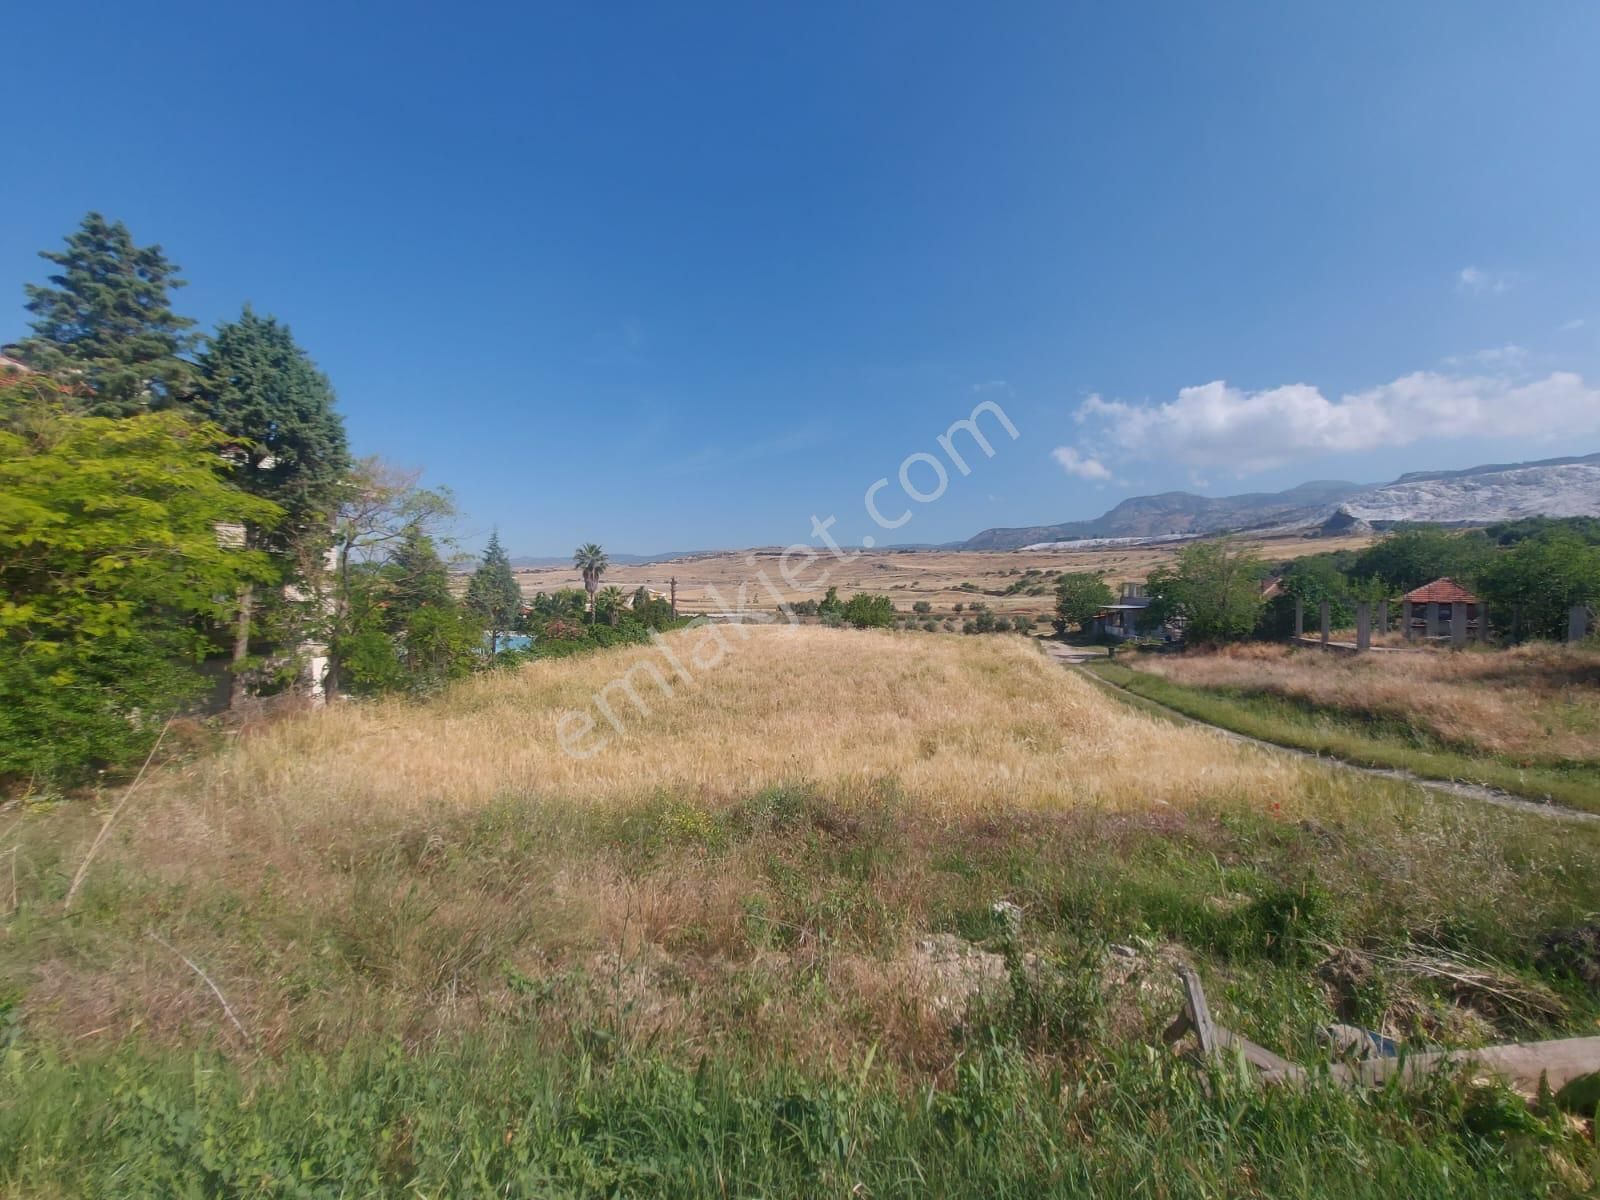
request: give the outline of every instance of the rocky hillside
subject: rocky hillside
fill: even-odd
[[[966,550],[1003,550],[1088,539],[1159,538],[1242,530],[1381,527],[1405,521],[1468,525],[1533,516],[1600,516],[1600,454],[1519,464],[1493,464],[1463,470],[1409,473],[1388,484],[1364,485],[1342,481],[1312,481],[1282,492],[1211,497],[1178,491],[1125,500],[1098,518],[1040,526],[988,529],[955,547]]]
[[[1583,458],[1550,460],[1538,463],[1484,466],[1464,471],[1407,474],[1394,482],[1345,499],[1333,515],[1343,515],[1379,528],[1399,522],[1427,522],[1443,524],[1479,524],[1537,516],[1600,516],[1600,453]]]
[[[1312,481],[1278,493],[1250,493],[1227,497],[1210,497],[1181,491],[1126,499],[1098,518],[1051,525],[988,529],[958,545],[963,550],[1008,550],[1039,543],[1112,538],[1145,538],[1214,532],[1226,529],[1290,523],[1316,512],[1329,510],[1337,503],[1364,490],[1362,485],[1345,481]]]

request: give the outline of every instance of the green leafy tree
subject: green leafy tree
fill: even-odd
[[[1516,626],[1520,636],[1556,639],[1565,637],[1570,608],[1577,605],[1600,606],[1600,546],[1590,543],[1578,529],[1548,530],[1519,541],[1510,549],[1499,554],[1483,573],[1481,589],[1502,628]]]
[[[827,616],[831,615],[836,617],[841,613],[844,606],[838,595],[837,587],[831,586],[826,589],[824,599],[817,604],[817,611],[820,616]]]
[[[577,548],[573,558],[574,564],[580,571],[585,589],[588,594],[591,620],[594,616],[594,600],[600,581],[609,565],[609,560],[601,547],[594,543],[586,543]]]
[[[1493,552],[1490,542],[1481,531],[1451,532],[1429,526],[1394,532],[1358,554],[1349,573],[1352,577],[1376,577],[1397,593],[1409,591],[1441,577],[1449,577],[1466,586],[1472,586],[1489,563]]]
[[[519,616],[521,607],[521,593],[511,568],[509,560],[499,541],[497,532],[493,532],[485,549],[482,560],[470,580],[466,594],[466,605],[469,611],[477,615],[490,633],[490,658],[498,652],[498,636],[501,631],[511,628]]]
[[[1260,559],[1224,538],[1185,546],[1178,554],[1175,566],[1159,568],[1150,575],[1147,590],[1152,599],[1153,619],[1179,618],[1184,622],[1186,639],[1195,642],[1225,642],[1243,639],[1255,631],[1263,603],[1260,585],[1266,571]]]
[[[381,593],[365,577],[385,564],[407,537],[419,532],[430,537],[456,513],[448,490],[421,488],[419,473],[397,468],[373,456],[357,461],[341,484],[333,518],[333,571],[325,576],[318,562],[306,562],[299,575],[311,582],[311,610],[322,617],[321,638],[329,644],[329,670],[324,684],[330,696],[337,695],[343,687],[346,655],[355,648],[355,638],[372,623],[366,606],[381,601]]]
[[[1084,629],[1097,612],[1115,601],[1115,595],[1102,576],[1091,572],[1071,572],[1060,575],[1056,585],[1056,617],[1063,632],[1066,625],[1077,625]]]
[[[581,588],[557,589],[554,593],[538,593],[531,603],[532,616],[540,622],[558,619],[583,619],[587,605],[587,595]]]
[[[213,425],[193,425],[175,413],[147,414],[120,420],[59,413],[34,424],[27,435],[0,430],[0,775],[66,778],[91,767],[125,762],[147,748],[160,723],[203,687],[197,664],[209,646],[204,629],[227,614],[240,587],[272,575],[269,561],[218,531],[248,523],[270,528],[278,511],[273,504],[229,485],[225,433]]]
[[[841,619],[858,629],[887,627],[894,623],[896,614],[893,602],[888,596],[868,593],[856,593],[840,610]]]
[[[192,370],[182,357],[195,343],[192,320],[174,313],[169,293],[185,284],[159,246],[137,247],[127,227],[91,211],[59,251],[41,251],[41,256],[59,268],[46,285],[27,285],[27,308],[33,315],[32,334],[16,346],[20,360],[69,386],[78,401],[94,415],[122,416],[169,406],[187,393]]]
[[[286,581],[302,566],[320,573],[322,552],[332,538],[331,518],[350,467],[346,436],[330,384],[294,340],[288,327],[271,317],[259,317],[247,306],[238,320],[220,326],[199,361],[192,407],[198,415],[215,423],[235,439],[228,452],[242,467],[234,476],[239,487],[275,502],[285,516],[270,532],[253,526],[246,528],[247,545],[277,554]],[[235,628],[233,701],[237,703],[247,691],[246,667],[255,605],[255,589],[246,586],[239,599]]]

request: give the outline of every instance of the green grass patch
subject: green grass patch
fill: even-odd
[[[131,1044],[99,1057],[69,1061],[46,1049],[12,1050],[0,1065],[0,1189],[12,1195],[224,1196],[840,1196],[1017,1197],[1136,1195],[1158,1179],[1166,1197],[1514,1197],[1566,1195],[1564,1181],[1593,1167],[1594,1148],[1556,1116],[1540,1117],[1503,1092],[1442,1080],[1420,1090],[1360,1094],[1326,1087],[1263,1091],[1225,1070],[1178,1069],[1140,1052],[1111,1055],[1070,1074],[1035,1068],[1019,1050],[1003,1043],[972,1046],[953,1064],[943,1088],[912,1087],[868,1058],[831,1072],[806,1072],[726,1050],[681,1067],[648,1056],[599,1059],[577,1049],[556,1055],[526,1040],[441,1041],[417,1050],[377,1041],[328,1057],[296,1053],[278,1061],[233,1062],[213,1053],[163,1054]]]

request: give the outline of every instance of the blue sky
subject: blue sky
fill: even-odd
[[[458,493],[468,545],[497,524],[514,553],[559,554],[588,539],[622,552],[805,541],[814,515],[837,515],[840,540],[945,541],[988,527],[1091,517],[1124,496],[1171,488],[1261,491],[1315,478],[1385,479],[1405,470],[1600,450],[1599,8],[1591,3],[1371,5],[809,3],[789,5],[82,4],[59,0],[9,12],[0,98],[9,117],[0,234],[0,341],[25,332],[22,286],[87,209],[99,209],[170,251],[191,281],[180,307],[209,326],[249,303],[284,318],[335,382],[356,449],[417,467]],[[1017,427],[891,535],[874,529],[861,498],[905,461],[987,398]],[[935,477],[924,462],[910,476],[926,492]]]

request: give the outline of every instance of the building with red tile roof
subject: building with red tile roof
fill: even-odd
[[[1484,608],[1479,598],[1454,580],[1444,576],[1402,596],[1403,607],[1402,630],[1408,639],[1449,637],[1453,644],[1462,645],[1469,639],[1486,639],[1489,631]]]
[[[1462,603],[1473,605],[1480,603],[1479,598],[1465,588],[1448,577],[1442,577],[1404,595],[1402,599],[1413,604],[1441,603],[1446,604]]]

